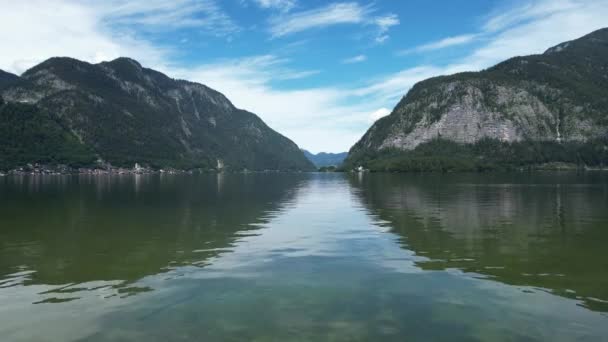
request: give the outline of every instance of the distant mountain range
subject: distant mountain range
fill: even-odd
[[[351,149],[345,164],[348,168],[360,165],[373,170],[395,171],[404,170],[471,170],[520,167],[557,162],[591,166],[608,165],[608,29],[602,29],[576,40],[560,44],[539,55],[512,58],[484,71],[463,73],[429,79],[416,84],[399,103],[390,115],[377,121]]]
[[[317,168],[323,167],[336,166],[336,167],[340,166],[348,154],[347,152],[339,153],[328,153],[322,152],[317,154],[313,154],[309,151],[302,149],[304,154]]]
[[[97,64],[92,64],[69,58],[51,58],[18,76],[0,70],[0,133],[0,169],[9,169],[28,163],[68,164],[73,166],[96,165],[100,163],[131,167],[136,163],[155,168],[169,167],[188,169],[195,168],[241,170],[313,170],[314,166],[293,142],[270,128],[256,115],[237,108],[222,94],[202,84],[172,79],[159,72],[142,67],[136,60],[123,58]]]

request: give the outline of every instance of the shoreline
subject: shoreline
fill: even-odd
[[[288,172],[299,173],[308,171],[294,170],[252,170],[206,169],[196,169],[186,170],[170,168],[160,169],[155,169],[147,167],[142,167],[137,164],[134,168],[107,167],[105,168],[74,168],[63,165],[53,166],[35,164],[6,171],[0,171],[0,177],[13,176],[57,176],[80,175],[100,176],[111,175],[181,175],[204,174],[213,174],[226,172],[229,173],[277,173]]]
[[[436,174],[473,173],[499,173],[510,172],[515,173],[538,172],[607,172],[608,168],[604,167],[593,167],[585,166],[581,167],[576,165],[563,163],[546,163],[548,164],[534,165],[506,170],[484,170],[450,171],[433,170],[421,171],[404,170],[404,171],[395,170],[391,171],[387,170],[369,170],[362,167],[352,170],[346,170],[342,169],[334,170],[317,170],[313,171],[291,170],[249,170],[245,169],[241,170],[219,169],[196,169],[186,170],[170,168],[159,169],[155,169],[148,167],[143,167],[137,164],[133,168],[115,167],[108,165],[104,167],[92,168],[75,168],[64,165],[58,165],[54,166],[35,164],[6,171],[0,171],[0,177],[13,176],[48,176],[71,175],[89,175],[93,176],[114,175],[151,175],[156,174],[165,175],[181,175],[204,174],[231,173],[239,174],[258,173],[370,173]]]
[[[255,174],[278,173],[317,173],[326,174],[330,173],[353,174],[421,174],[489,174],[516,173],[585,173],[608,172],[608,168],[562,169],[548,169],[538,168],[536,169],[528,169],[506,170],[484,171],[456,171],[452,172],[430,171],[336,171],[329,172],[325,171],[300,171],[278,170],[251,171],[203,170],[174,170],[170,171],[162,170],[154,170],[146,172],[137,172],[130,170],[114,170],[110,171],[106,170],[92,170],[68,172],[30,172],[13,170],[6,172],[0,171],[0,178],[13,176],[22,177],[30,176],[41,177],[74,176],[100,176],[151,175],[191,175],[214,174]]]

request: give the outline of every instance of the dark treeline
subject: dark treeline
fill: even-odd
[[[486,138],[474,144],[460,144],[445,140],[439,139],[420,145],[415,149],[410,151],[404,151],[393,149],[386,149],[379,152],[369,153],[360,153],[349,157],[343,168],[347,170],[362,166],[370,171],[383,172],[413,172],[428,171],[449,172],[472,171],[501,171],[546,168],[565,166],[582,168],[587,167],[593,167],[602,168],[608,165],[608,137],[585,142],[520,142],[508,143]]]
[[[64,164],[73,167],[79,167],[93,164],[96,158],[93,152],[80,142],[78,138],[63,127],[61,123],[37,107],[32,105],[15,103],[5,103],[0,97],[0,170],[6,170],[31,163],[52,164]]]

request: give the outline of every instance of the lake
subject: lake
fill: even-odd
[[[443,341],[608,341],[608,173],[432,174],[244,174],[0,177],[0,341]]]

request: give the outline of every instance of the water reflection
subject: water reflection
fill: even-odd
[[[561,296],[581,300],[584,306],[597,311],[608,311],[608,260],[605,256],[605,243],[608,239],[608,178],[604,173],[582,175],[570,174],[444,175],[375,175],[362,178],[351,177],[351,184],[357,188],[362,202],[377,216],[388,223],[390,231],[400,236],[404,248],[415,251],[417,255],[426,257],[415,264],[425,270],[458,269],[492,278],[507,284],[530,286],[545,289]]]
[[[224,179],[222,175],[196,176],[165,176],[128,175],[101,177],[84,176],[76,177],[18,177],[0,182],[0,288],[22,285],[56,285],[38,294],[37,303],[59,302],[77,299],[79,292],[110,286],[118,290],[105,295],[128,296],[153,289],[132,285],[139,279],[186,265],[205,267],[211,258],[231,249],[238,238],[244,234],[254,234],[257,227],[288,201],[304,178],[291,175],[273,175],[254,181],[246,176]]]
[[[585,340],[600,341],[608,335],[607,317],[603,308],[606,268],[598,251],[602,241],[606,241],[606,183],[605,178],[493,176],[453,176],[305,174],[223,174],[202,176],[70,177],[0,180],[0,335],[7,341],[55,340],[60,341],[220,341],[233,340],[390,341]]]

